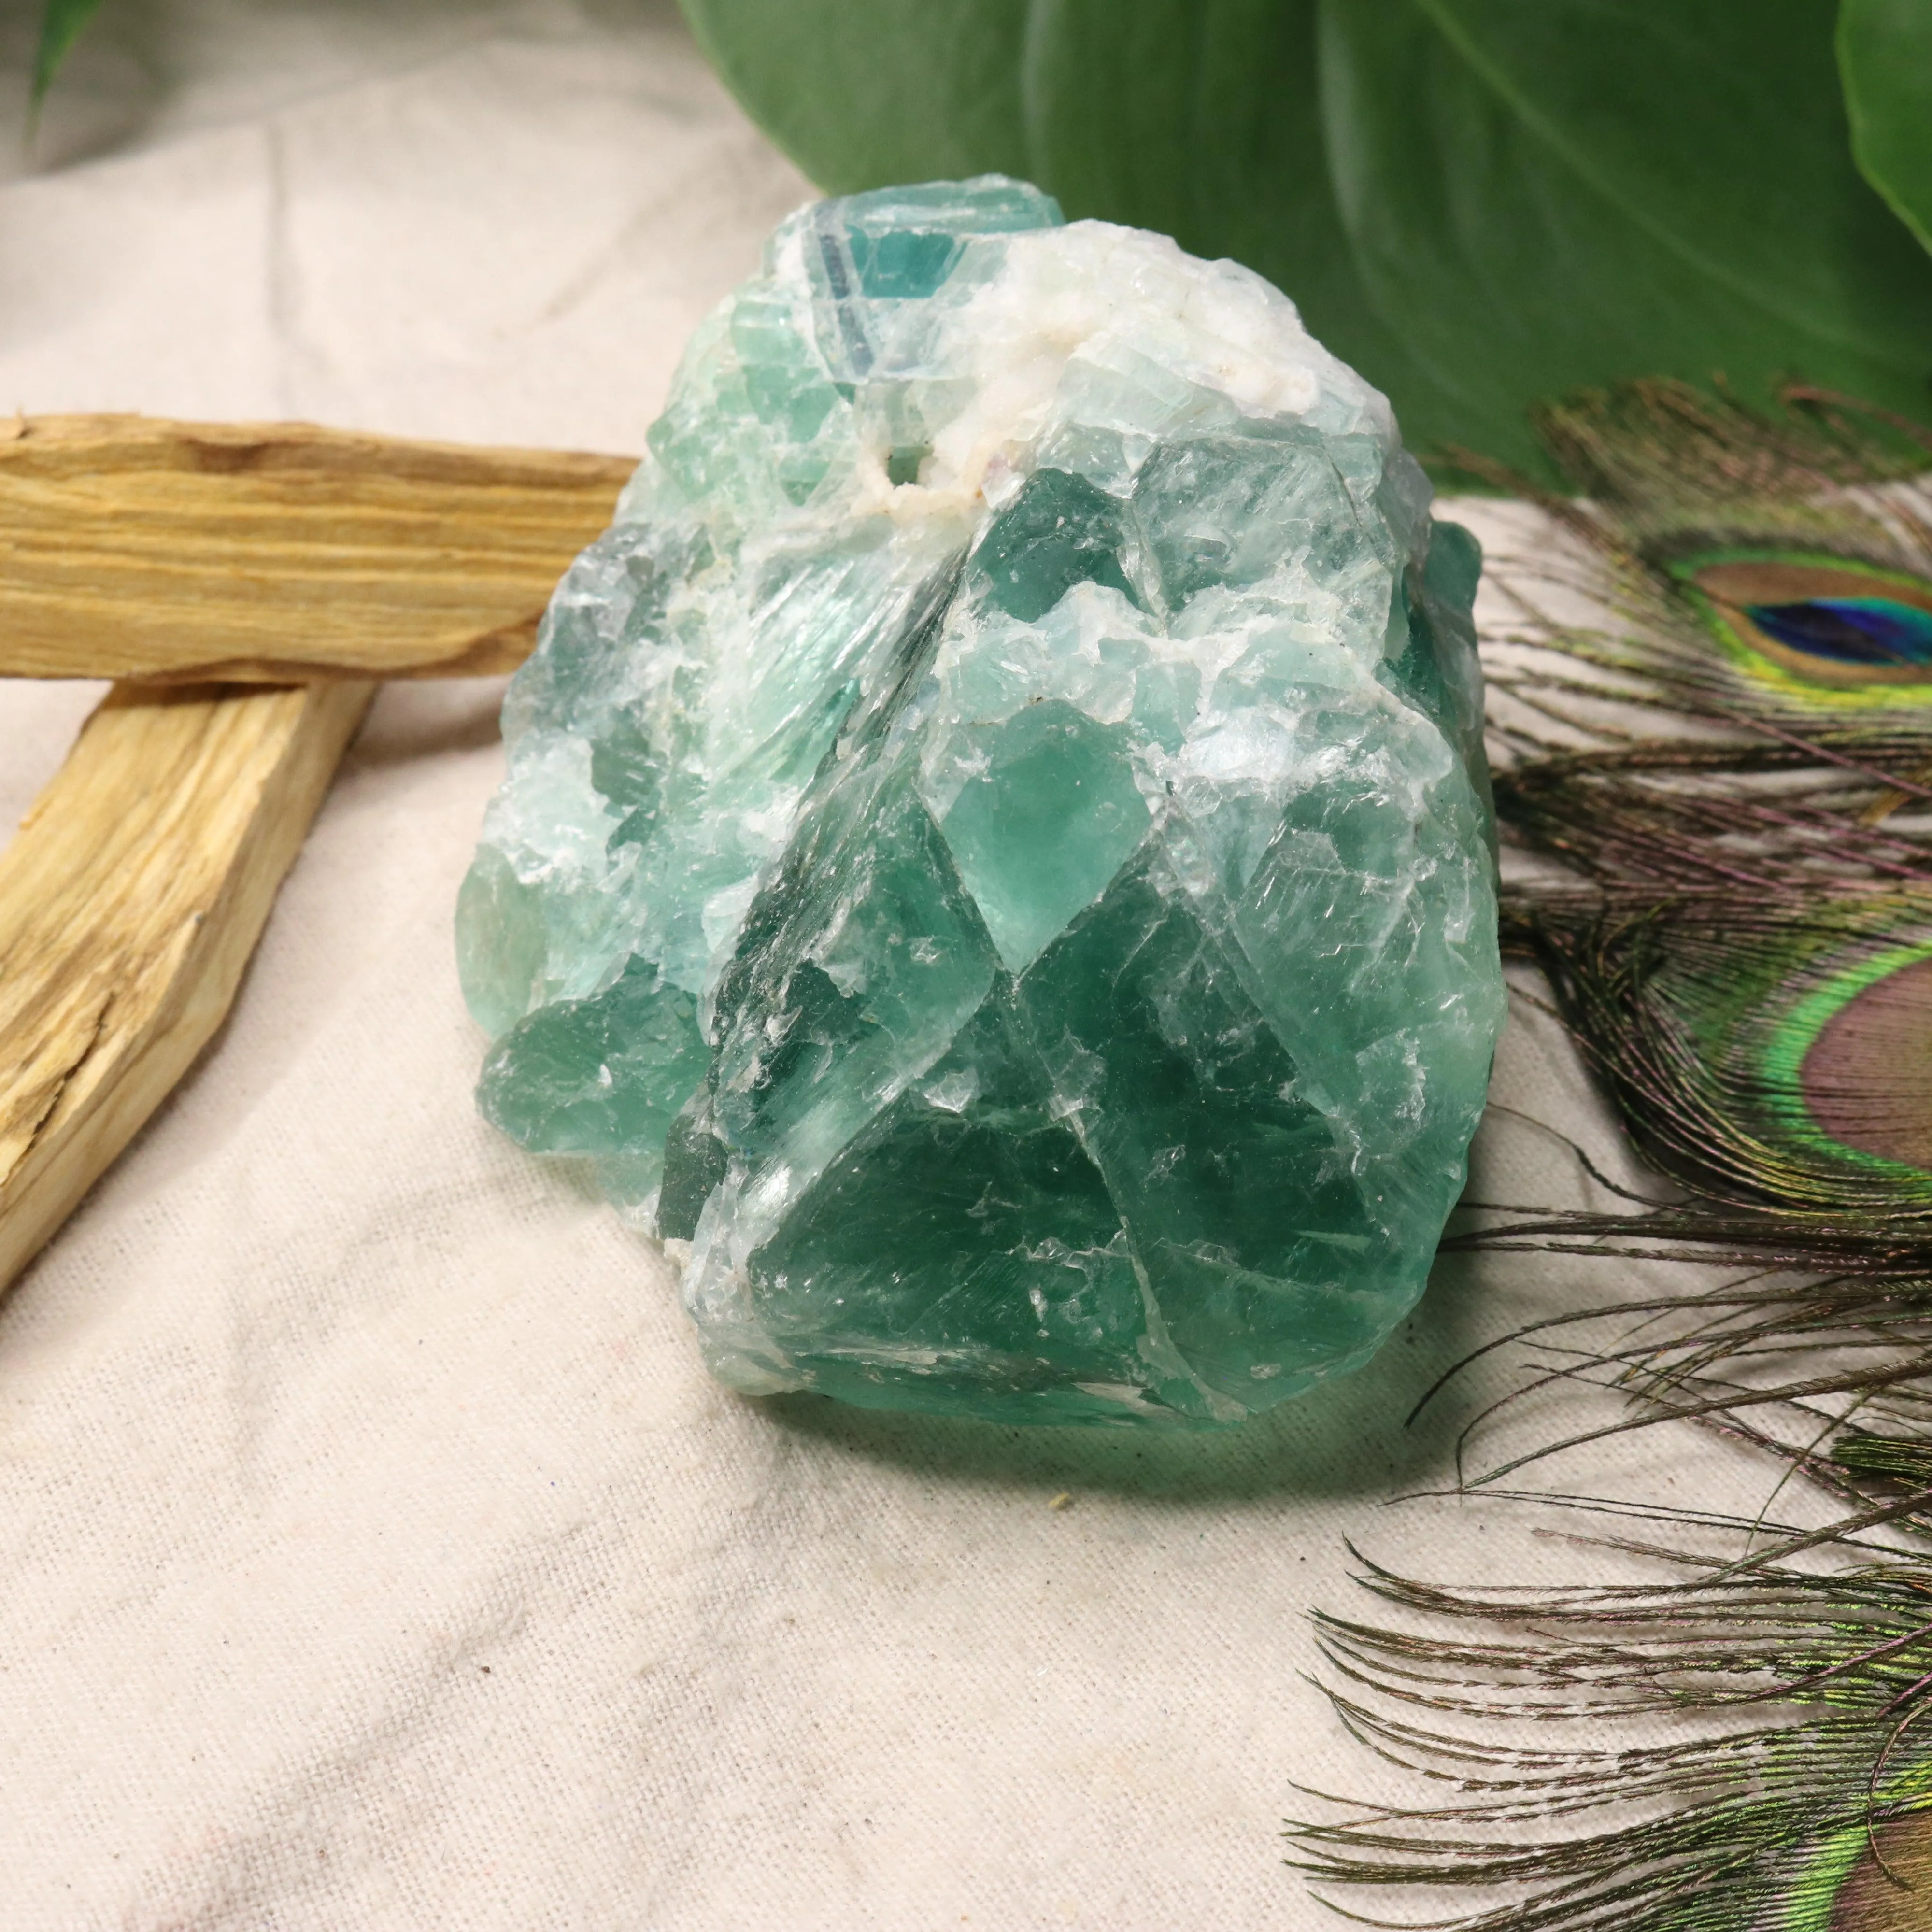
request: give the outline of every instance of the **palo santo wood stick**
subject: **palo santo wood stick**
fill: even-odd
[[[511,669],[526,656],[550,591],[574,556],[604,530],[634,459],[412,442],[300,424],[194,424],[127,415],[0,420],[0,676],[282,682],[332,675],[394,677],[482,674]]]
[[[10,1282],[50,1236],[182,1076],[226,1015],[272,902],[374,688],[368,682],[342,680],[292,688],[215,687],[160,692],[118,686],[89,718],[71,753],[0,857],[0,1287]]]

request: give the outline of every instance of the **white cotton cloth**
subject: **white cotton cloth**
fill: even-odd
[[[1364,1613],[1344,1541],[1433,1577],[1484,1580],[1611,1561],[1522,1538],[1507,1508],[1393,1496],[1448,1484],[1465,1394],[1402,1422],[1438,1369],[1525,1314],[1624,1285],[1577,1267],[1445,1262],[1419,1312],[1369,1370],[1221,1437],[1020,1431],[734,1397],[706,1378],[667,1262],[572,1180],[495,1137],[470,1101],[482,1041],[459,999],[449,934],[453,899],[500,764],[494,682],[389,687],[345,760],[220,1037],[0,1308],[0,1927],[5,1932],[655,1932],[1311,1928],[1332,1922],[1280,1861],[1298,1785],[1387,1796],[1400,1780],[1351,1742],[1318,1689],[1311,1606]],[[722,93],[670,11],[614,0],[107,0],[50,107],[39,170],[0,182],[0,409],[291,418],[440,437],[636,451],[687,333],[808,188]],[[97,688],[0,684],[0,821],[10,828],[62,756]],[[1616,1156],[1606,1124],[1553,1028],[1526,1007],[1504,1045],[1497,1096]],[[1714,1465],[1709,1444],[1651,1436],[1565,1477],[1670,1498],[1760,1496],[1769,1478]],[[1558,1142],[1502,1112],[1480,1140],[1477,1186],[1494,1198],[1581,1202],[1586,1184]],[[1524,530],[1521,512],[1476,506],[1492,538]]]

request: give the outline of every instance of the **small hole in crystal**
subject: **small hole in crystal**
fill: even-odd
[[[886,466],[888,481],[896,487],[916,484],[922,462],[932,454],[930,445],[895,447],[889,454]]]

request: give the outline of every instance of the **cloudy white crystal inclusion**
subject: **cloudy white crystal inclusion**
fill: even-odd
[[[1360,1358],[1413,1298],[1456,1187],[1501,1012],[1492,878],[1470,764],[1475,686],[1466,638],[1438,639],[1448,686],[1431,706],[1396,678],[1430,542],[1429,492],[1378,394],[1310,337],[1286,297],[1235,264],[1196,261],[1166,238],[1094,221],[1060,226],[1043,196],[996,181],[808,208],[778,230],[763,270],[702,327],[611,531],[568,576],[505,712],[511,774],[490,810],[459,920],[466,993],[501,1048],[494,1116],[530,1144],[598,1157],[614,1195],[653,1214],[671,1116],[694,1106],[731,1154],[691,1233],[686,1293],[718,1372],[747,1388],[838,1385],[828,1360],[893,1388],[924,1375],[998,1389],[998,1354],[853,1330],[806,1350],[774,1315],[796,1284],[759,1280],[758,1258],[854,1139],[899,1101],[970,1118],[980,1076],[953,1051],[963,1029],[1136,864],[1187,906],[1291,1066],[1280,1102],[1324,1126],[1322,1186],[1352,1190],[1360,1223],[1306,1228],[1292,1278],[1208,1240],[1190,1262],[1300,1300],[1274,1360],[1262,1333],[1235,1370],[1179,1337],[1131,1213],[1113,1240],[1058,1256],[1035,1241],[1014,1292],[1077,1322],[1082,1293],[1128,1283],[1136,1332],[1095,1336],[1105,1367],[1067,1380],[1042,1413],[1235,1418]],[[862,767],[916,794],[976,918],[974,934],[837,890],[778,940],[878,1023],[782,1106],[770,1100],[791,981],[728,985],[752,905]],[[988,530],[1042,476],[1122,507],[1112,558],[1038,610],[986,592]],[[656,1042],[620,1065],[532,1070],[524,1016],[624,995]],[[1117,1198],[1142,1186],[1102,1157],[1100,1055],[1068,1038],[1046,1108],[1089,1148]],[[1061,836],[1028,842],[1024,785],[1046,784]],[[629,1112],[598,1111],[596,1091],[616,1086]]]

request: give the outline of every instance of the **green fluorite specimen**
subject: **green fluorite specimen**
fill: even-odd
[[[465,992],[495,1040],[479,1090],[485,1114],[528,1148],[594,1157],[612,1195],[688,1250],[685,1292],[714,1370],[733,1385],[1028,1421],[1235,1421],[1367,1356],[1415,1299],[1460,1184],[1503,1009],[1471,604],[1479,562],[1473,539],[1428,519],[1429,491],[1380,397],[1306,335],[1291,303],[1252,274],[1136,231],[1078,222],[1024,184],[993,178],[867,194],[807,208],[779,228],[762,268],[698,332],[613,529],[572,568],[504,709],[510,777],[490,808],[458,913]]]

